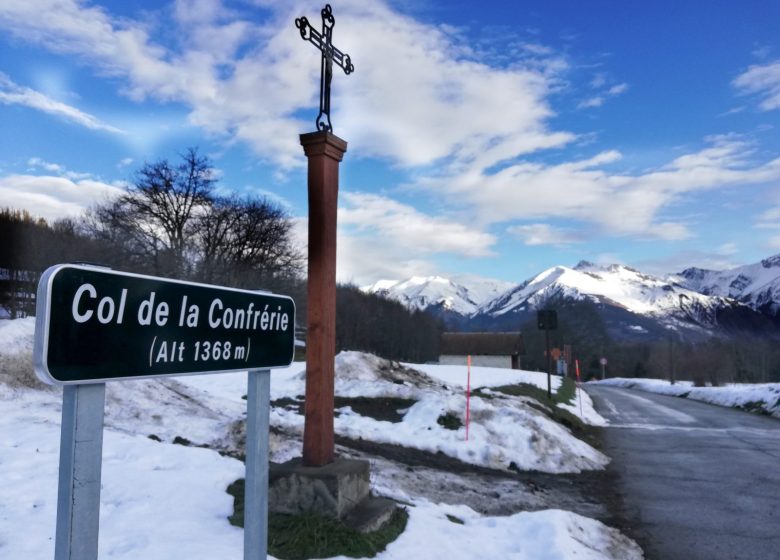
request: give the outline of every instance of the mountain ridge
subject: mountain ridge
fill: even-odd
[[[573,267],[560,265],[549,268],[517,284],[481,278],[482,291],[440,276],[415,277],[402,281],[381,281],[362,289],[400,301],[410,307],[428,310],[441,316],[450,327],[462,330],[515,328],[533,318],[535,311],[552,303],[573,302],[587,303],[596,307],[613,335],[619,338],[655,338],[673,335],[683,338],[705,338],[709,336],[759,332],[777,335],[780,304],[780,254],[756,263],[722,271],[716,271],[692,267],[665,277],[654,276],[622,264],[599,265],[583,260]]]

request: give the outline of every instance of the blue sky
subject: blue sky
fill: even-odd
[[[718,268],[754,262],[780,251],[780,3],[773,0],[723,1],[568,1],[464,2],[350,0],[333,3],[335,44],[353,58],[355,73],[334,75],[332,119],[336,133],[350,144],[341,168],[339,228],[339,279],[362,284],[414,275],[479,276],[519,282],[549,266],[586,260],[624,263],[653,273],[672,272],[691,265]],[[304,159],[297,134],[313,131],[318,101],[319,59],[313,46],[301,40],[292,20],[302,14],[319,26],[321,2],[182,0],[172,2],[43,0],[6,0],[0,8],[0,206],[22,207],[49,219],[74,214],[121,191],[143,162],[175,157],[193,145],[213,160],[223,190],[269,197],[286,207],[304,241],[307,209]]]

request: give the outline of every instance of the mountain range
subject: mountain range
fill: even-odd
[[[696,340],[714,335],[757,334],[780,337],[780,254],[757,263],[721,271],[691,268],[663,277],[653,276],[623,265],[597,265],[583,260],[574,267],[554,266],[517,285],[499,281],[467,279],[458,281],[437,276],[412,278],[402,281],[381,281],[362,289],[403,303],[411,308],[428,310],[440,316],[450,328],[461,330],[516,330],[536,316],[536,311],[545,307],[576,303],[588,305],[598,313],[610,335],[617,339],[642,340],[665,338],[673,334],[679,338]]]

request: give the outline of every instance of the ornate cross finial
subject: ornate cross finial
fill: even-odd
[[[321,11],[322,19],[322,33],[312,27],[306,17],[296,18],[295,25],[300,31],[301,37],[315,45],[322,53],[320,91],[320,111],[316,120],[317,130],[325,132],[333,132],[330,116],[330,87],[332,76],[332,69],[334,61],[348,75],[355,70],[349,56],[343,53],[332,44],[332,33],[335,22],[331,7],[328,3]]]

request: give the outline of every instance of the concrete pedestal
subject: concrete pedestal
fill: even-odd
[[[280,513],[297,514],[307,512],[341,519],[369,496],[369,463],[365,461],[338,458],[323,467],[306,467],[300,457],[279,465],[272,465],[269,477],[269,510]]]
[[[388,499],[371,497],[369,493],[369,465],[368,461],[337,458],[333,462],[321,467],[306,467],[300,457],[280,465],[272,464],[269,477],[269,511],[276,513],[296,514],[307,513],[340,519],[349,526],[364,533],[378,530],[391,518],[396,508],[396,503]]]

